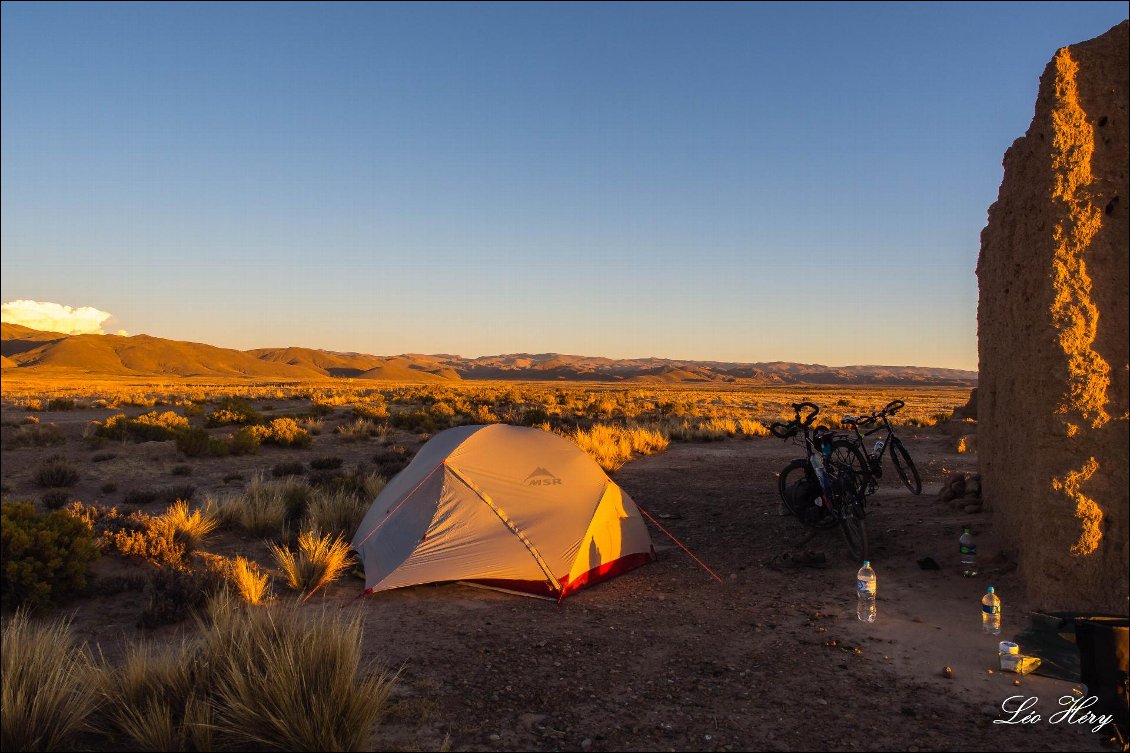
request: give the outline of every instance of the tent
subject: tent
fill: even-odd
[[[636,505],[582,449],[563,437],[538,429],[497,424],[461,426],[436,434],[376,498],[351,542],[364,567],[367,593],[432,582],[468,581],[498,588],[558,598],[651,561],[655,555],[647,529]]]

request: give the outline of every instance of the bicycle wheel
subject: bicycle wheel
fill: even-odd
[[[857,563],[869,559],[866,525],[861,505],[850,503],[845,503],[841,511],[840,524],[842,533],[852,556]]]
[[[790,493],[796,483],[806,479],[813,484],[817,483],[811,475],[811,471],[807,461],[803,459],[797,459],[788,464],[778,475],[778,490],[782,502],[790,512],[794,516],[804,525],[815,528],[830,528],[838,524],[837,517],[826,508],[810,504],[798,505]]]
[[[919,473],[907,450],[897,438],[892,438],[890,449],[892,461],[901,479],[905,485],[915,495],[921,494],[922,486]]]
[[[848,439],[836,439],[832,445],[831,462],[843,467],[849,468],[862,482],[861,486],[865,494],[872,486],[874,482],[870,470],[869,464],[859,444]]]

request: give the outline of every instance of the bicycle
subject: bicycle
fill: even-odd
[[[855,433],[855,438],[847,440],[856,448],[854,469],[866,477],[866,494],[873,494],[878,486],[878,481],[882,476],[882,457],[890,449],[891,459],[900,478],[909,491],[917,495],[921,493],[922,483],[918,470],[905,447],[895,434],[889,419],[905,406],[905,401],[894,400],[882,409],[865,416],[858,416],[845,415],[841,420],[842,424],[850,427]],[[885,438],[877,440],[871,452],[864,454],[865,438],[883,430],[887,432]],[[865,428],[877,422],[881,424],[871,430]]]
[[[857,560],[868,560],[868,543],[865,521],[865,479],[842,458],[856,455],[855,445],[824,426],[811,427],[821,409],[812,402],[792,404],[796,417],[789,423],[774,422],[770,427],[771,434],[785,440],[801,436],[797,442],[805,449],[805,457],[791,461],[778,475],[778,490],[782,501],[791,513],[805,526],[818,529],[828,529],[839,526],[852,555]],[[801,410],[808,410],[808,415],[802,417]]]

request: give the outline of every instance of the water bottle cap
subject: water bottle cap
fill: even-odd
[[[869,567],[870,565],[870,561],[868,560],[864,560],[863,563],[863,567]]]
[[[963,531],[968,533],[971,532],[971,528],[967,526],[963,528]]]
[[[993,586],[988,586],[987,591],[990,594],[995,593],[995,590]]]

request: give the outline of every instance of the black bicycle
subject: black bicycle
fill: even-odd
[[[795,419],[788,423],[774,422],[769,430],[780,439],[793,439],[804,448],[805,456],[792,461],[778,474],[778,491],[784,506],[804,525],[821,530],[839,526],[852,555],[856,560],[868,559],[868,542],[865,523],[866,511],[866,480],[851,465],[856,452],[854,443],[839,436],[826,426],[812,426],[821,409],[816,404],[805,402],[793,404]]]
[[[882,457],[889,449],[892,462],[900,478],[909,491],[917,495],[921,493],[922,485],[918,470],[905,447],[895,434],[889,419],[905,406],[905,401],[894,400],[882,409],[865,416],[843,416],[841,423],[855,431],[855,437],[848,440],[856,450],[853,461],[853,468],[865,476],[867,494],[874,493],[882,476]],[[872,451],[865,454],[865,438],[885,430],[887,435],[875,442]]]

